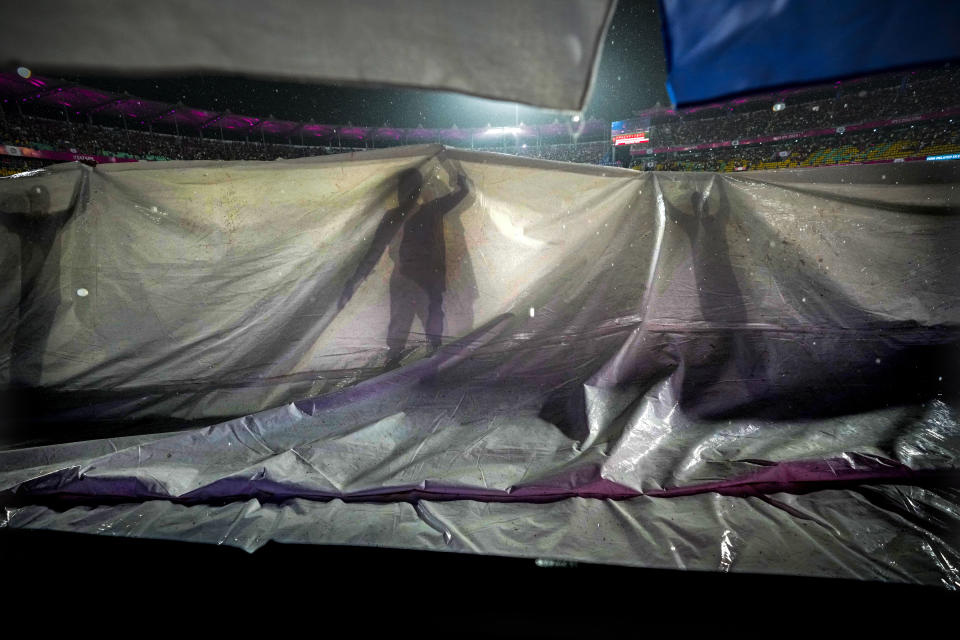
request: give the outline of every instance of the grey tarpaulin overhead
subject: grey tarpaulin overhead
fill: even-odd
[[[481,2],[451,2],[447,0],[345,0],[265,2],[258,0],[166,0],[149,4],[108,0],[92,3],[79,0],[35,0],[5,12],[0,43],[0,62],[35,65],[44,69],[131,73],[190,72],[233,73],[266,78],[330,81],[440,89],[558,109],[577,110],[583,109],[608,22],[616,0],[485,0]]]
[[[960,172],[956,164],[933,163],[759,172],[746,175],[637,173],[425,146],[292,161],[143,163],[97,167],[65,165],[0,181],[0,377],[7,391],[0,468],[4,526],[224,543],[253,550],[269,541],[406,547],[490,554],[568,558],[631,565],[848,577],[960,586],[957,390]]]

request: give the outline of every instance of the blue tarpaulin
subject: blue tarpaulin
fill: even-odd
[[[960,58],[960,2],[898,2],[894,0],[721,0],[693,3],[680,0],[662,0],[662,19],[668,71],[668,91],[675,105],[684,105],[735,94],[786,85],[794,85],[861,74],[910,65]]]

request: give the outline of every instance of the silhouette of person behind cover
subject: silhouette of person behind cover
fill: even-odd
[[[719,180],[713,183],[719,195],[719,205],[712,212],[706,194],[695,190],[690,196],[692,214],[687,214],[665,200],[668,217],[675,221],[689,239],[700,308],[703,317],[715,331],[699,361],[687,370],[683,383],[681,405],[697,404],[699,410],[694,413],[710,414],[717,410],[722,411],[732,403],[742,403],[763,395],[765,388],[763,359],[748,335],[744,334],[748,321],[746,303],[730,261],[730,250],[727,237],[730,208],[724,184]],[[713,399],[706,390],[714,388]]]
[[[56,314],[61,302],[60,280],[61,236],[64,227],[88,193],[85,177],[78,184],[71,202],[65,210],[52,210],[50,193],[46,187],[36,183],[20,192],[12,191],[0,195],[0,228],[15,236],[19,254],[19,291],[15,324],[10,347],[9,370],[9,384],[0,391],[0,429],[7,438],[27,415],[50,405],[42,387],[43,359]]]
[[[60,249],[60,232],[72,211],[50,212],[50,193],[43,185],[36,185],[20,193],[7,194],[0,201],[0,225],[19,238],[20,264],[20,278],[19,313],[11,349],[11,382],[14,386],[33,387],[40,383],[42,353],[53,324],[53,320],[59,303]],[[40,280],[46,266],[50,265],[46,281]]]
[[[470,192],[466,176],[445,160],[442,165],[450,177],[456,175],[457,189],[447,195],[425,201],[423,194],[423,179],[418,169],[408,169],[400,174],[398,188],[398,206],[386,212],[376,231],[370,247],[346,285],[340,299],[339,308],[344,307],[362,281],[370,274],[386,248],[391,245],[390,254],[395,264],[390,281],[390,319],[387,334],[388,358],[385,366],[389,369],[399,366],[415,315],[422,320],[431,353],[440,347],[444,324],[443,295],[446,288],[446,252],[443,218],[460,204]],[[402,236],[399,243],[390,244],[398,232]]]

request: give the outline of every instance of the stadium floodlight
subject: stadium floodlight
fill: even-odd
[[[523,130],[519,127],[491,127],[484,132],[484,135],[518,135]]]

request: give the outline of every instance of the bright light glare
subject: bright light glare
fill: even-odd
[[[484,135],[515,135],[521,133],[522,129],[518,127],[491,127],[484,132]]]
[[[581,118],[579,114],[572,116],[572,121],[575,122],[579,122]]]
[[[30,69],[20,66],[22,67],[18,67],[17,72],[22,78],[28,79],[32,76],[32,72]]]

